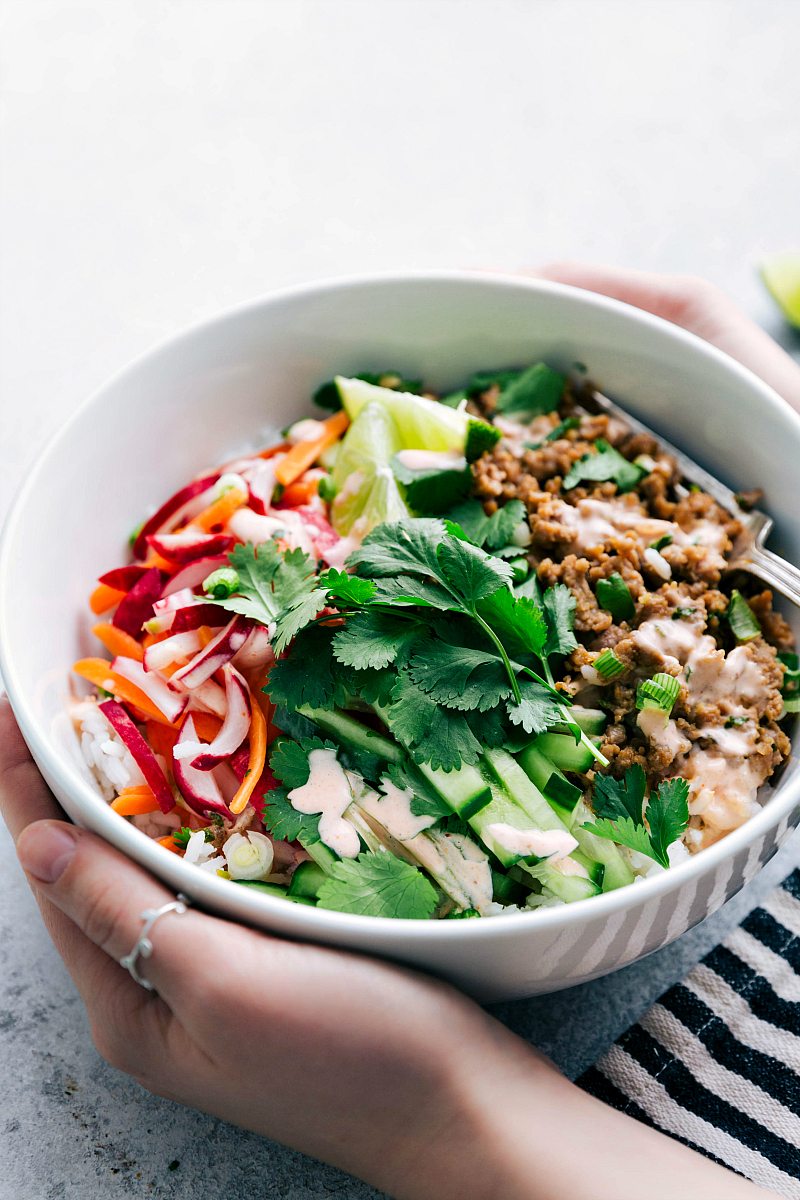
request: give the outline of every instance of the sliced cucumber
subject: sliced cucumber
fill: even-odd
[[[602,886],[604,893],[631,884],[634,879],[633,870],[619,849],[612,841],[598,836],[582,828],[583,824],[592,819],[592,814],[582,801],[575,807],[571,832],[578,841],[580,850],[589,857],[602,863],[605,868]]]
[[[520,764],[507,751],[499,749],[490,749],[485,751],[484,758],[491,772],[512,799],[529,819],[527,826],[543,830],[567,830],[567,826],[554,811],[539,788],[534,784]]]
[[[486,830],[493,824],[503,824],[522,831],[531,831],[532,821],[526,812],[508,796],[500,786],[494,785],[491,788],[491,800],[481,811],[470,817],[468,822],[483,844],[504,867],[508,868],[524,860],[520,854],[510,851]]]
[[[604,865],[595,859],[590,857],[579,848],[573,851],[571,857],[582,865],[587,873],[589,879],[599,887],[602,887],[604,877],[605,869]]]
[[[336,709],[332,710],[314,709],[304,704],[297,711],[335,739],[361,752],[365,752],[392,763],[401,762],[404,756],[400,746],[394,741],[375,731],[370,729],[348,714]]]
[[[491,800],[491,791],[489,785],[475,766],[463,765],[460,769],[448,772],[432,768],[427,764],[418,764],[418,768],[452,811],[466,820],[473,816],[486,806]]]
[[[301,844],[313,861],[325,874],[329,874],[332,868],[339,860],[338,856],[328,847],[322,841],[308,842],[308,843],[301,841]]]
[[[558,871],[555,865],[544,862],[532,868],[527,868],[532,875],[535,871],[535,876],[549,893],[568,903],[595,896],[600,893],[600,886],[592,880],[582,875],[565,875]]]
[[[569,734],[552,733],[548,732],[538,735],[533,745],[557,767],[564,771],[570,771],[581,773],[590,769],[596,761],[590,750],[582,743],[576,743],[573,737]]]
[[[602,735],[608,721],[608,715],[603,709],[586,708],[575,704],[567,710],[570,716],[579,727],[590,737],[596,737]],[[554,732],[569,734],[569,727],[565,724],[552,726]]]
[[[518,903],[524,895],[523,885],[517,880],[497,869],[492,869],[493,898],[496,902],[506,905]]]
[[[289,897],[302,897],[316,901],[320,885],[327,878],[326,873],[317,863],[313,862],[304,862],[299,865],[292,876],[288,890]]]
[[[570,825],[572,820],[571,814],[582,795],[582,790],[570,783],[565,775],[532,743],[517,755],[517,759],[521,767],[532,782],[543,793],[550,804],[555,806],[559,815]]]
[[[274,884],[270,884],[264,881],[256,880],[234,880],[237,884],[259,892],[260,893],[276,896],[290,901],[296,903],[314,906],[315,900],[306,897],[290,895],[286,888]]]

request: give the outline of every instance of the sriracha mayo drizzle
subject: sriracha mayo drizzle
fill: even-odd
[[[360,845],[356,829],[342,816],[354,799],[344,771],[337,759],[335,751],[330,749],[314,749],[309,754],[309,777],[307,783],[288,792],[288,799],[296,811],[306,814],[320,813],[319,830],[320,840],[342,857],[353,858],[358,856]]]

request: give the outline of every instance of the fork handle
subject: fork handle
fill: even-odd
[[[762,547],[753,546],[745,558],[735,564],[769,584],[794,604],[800,607],[800,569],[774,553]]]

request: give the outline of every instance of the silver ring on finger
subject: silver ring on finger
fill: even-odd
[[[178,893],[175,900],[166,903],[157,909],[146,909],[140,915],[143,924],[137,940],[130,952],[119,960],[119,964],[128,971],[136,983],[148,991],[155,992],[154,985],[141,974],[138,968],[139,959],[149,959],[153,952],[153,943],[150,936],[154,926],[161,917],[169,913],[185,914],[191,902],[185,895]]]

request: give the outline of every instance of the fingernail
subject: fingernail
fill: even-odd
[[[50,884],[56,882],[66,868],[77,848],[75,833],[61,823],[41,822],[28,827],[21,835],[17,845],[18,856],[24,870],[42,882]]]

